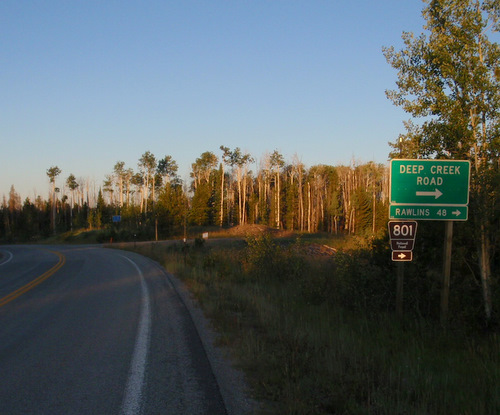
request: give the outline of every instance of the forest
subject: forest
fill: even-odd
[[[253,155],[221,145],[219,155],[209,151],[204,152],[192,163],[190,183],[183,183],[178,176],[178,164],[169,154],[160,159],[148,150],[139,158],[136,171],[118,160],[101,186],[94,186],[88,181],[63,172],[55,165],[46,170],[50,191],[48,201],[39,196],[22,201],[14,187],[1,201],[0,241],[11,242],[34,241],[77,229],[100,230],[101,241],[120,240],[153,240],[190,235],[212,226],[220,228],[251,224],[307,234],[322,232],[332,235],[354,235],[368,241],[372,264],[388,259],[387,229],[389,192],[388,167],[373,162],[343,166],[318,165],[307,167],[296,157],[288,162],[278,150],[262,157],[257,166]],[[402,34],[403,49],[399,50],[392,46],[382,48],[386,61],[398,73],[394,89],[385,91],[387,98],[411,117],[404,125],[406,131],[389,144],[393,149],[387,158],[469,160],[471,165],[469,212],[468,221],[456,223],[453,233],[452,287],[457,294],[455,308],[471,319],[483,317],[487,324],[497,323],[500,304],[498,281],[500,264],[500,47],[496,40],[500,29],[500,4],[498,0],[448,0],[444,1],[426,1],[422,14],[425,21],[424,33],[417,35],[407,31]],[[443,231],[443,222],[422,221],[417,238],[414,263],[406,279],[416,293],[412,307],[417,316],[432,314],[431,306],[421,299],[433,296],[440,283]]]
[[[26,198],[23,202],[12,185],[9,195],[4,195],[1,204],[0,240],[11,242],[35,241],[52,235],[80,229],[105,229],[113,231],[114,240],[129,240],[133,238],[153,240],[184,236],[192,227],[229,227],[237,225],[258,224],[277,229],[313,233],[317,232],[342,233],[372,236],[385,229],[387,216],[389,183],[387,166],[371,162],[365,164],[345,166],[316,165],[308,168],[296,158],[288,163],[277,150],[265,156],[255,172],[249,169],[255,159],[238,148],[232,150],[222,145],[220,158],[212,152],[203,152],[191,166],[191,183],[183,183],[177,174],[178,164],[171,156],[159,158],[147,150],[139,159],[136,172],[121,161],[117,162],[98,189],[83,178],[78,179],[71,173],[64,178],[63,173],[56,165],[46,170],[50,194],[47,200],[38,195],[34,201]]]
[[[240,225],[262,225],[268,228],[286,231],[290,235],[323,235],[331,238],[354,237],[369,252],[371,267],[384,269],[388,278],[391,272],[391,258],[387,232],[389,191],[389,166],[372,162],[338,166],[318,165],[307,168],[297,157],[287,162],[277,150],[264,156],[255,171],[249,168],[256,165],[253,157],[237,148],[233,150],[220,145],[221,154],[205,151],[191,164],[190,183],[185,183],[179,178],[177,162],[170,156],[158,158],[148,150],[138,159],[136,171],[118,160],[99,188],[89,182],[70,173],[66,177],[57,166],[49,167],[46,172],[50,196],[47,200],[39,196],[33,201],[27,198],[22,202],[13,185],[8,196],[3,196],[1,207],[0,240],[5,243],[37,242],[53,236],[69,243],[80,231],[94,236],[88,242],[116,242],[196,238],[208,230],[228,229]],[[489,178],[490,204],[478,206],[478,196],[472,187],[468,221],[455,223],[453,239],[452,287],[454,304],[450,306],[455,317],[467,326],[474,326],[486,316],[487,325],[497,321],[496,313],[500,306],[496,282],[499,266],[499,227],[500,209],[499,202],[500,184],[497,165],[493,165]],[[406,307],[418,316],[436,318],[438,313],[443,255],[444,222],[420,221],[414,252],[415,260],[407,268],[405,279]],[[488,206],[488,236],[489,274],[488,297],[482,297],[480,230],[478,220]],[[385,278],[376,272],[364,281],[378,277],[386,295],[393,290],[386,286]]]

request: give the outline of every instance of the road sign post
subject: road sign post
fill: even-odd
[[[404,262],[397,262],[397,273],[396,296],[396,314],[400,319],[403,315],[403,302],[404,294],[403,296],[404,286]]]
[[[446,222],[445,232],[444,249],[443,274],[443,282],[441,292],[441,304],[440,321],[443,327],[447,326],[448,315],[449,293],[450,285],[451,263],[452,244],[453,228],[453,222]]]

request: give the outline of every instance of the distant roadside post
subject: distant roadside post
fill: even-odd
[[[459,160],[392,159],[390,167],[390,195],[389,218],[397,220],[433,220],[446,221],[443,266],[443,284],[441,298],[441,323],[445,326],[447,318],[450,278],[453,225],[453,221],[466,221],[468,217],[469,189],[470,181],[470,161]],[[399,263],[398,268],[398,287],[396,303],[402,302],[402,287],[404,275],[403,263]],[[411,261],[413,257],[404,253],[395,254],[393,249],[392,260],[397,261]],[[402,308],[398,312],[402,312]]]

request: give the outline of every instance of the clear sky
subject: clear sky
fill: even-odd
[[[39,194],[47,198],[49,186],[46,170],[56,164],[62,171],[56,183],[61,187],[69,174],[93,180],[99,186],[118,160],[137,171],[137,161],[145,151],[151,151],[158,159],[170,154],[178,163],[180,176],[188,182],[191,164],[206,150],[220,156],[219,146],[239,147],[257,160],[276,149],[290,162],[295,153],[307,167],[317,164],[347,164],[352,160],[386,163],[390,149],[387,142],[396,140],[408,116],[385,97],[385,90],[395,87],[396,73],[386,62],[381,50],[382,46],[402,47],[401,35],[403,31],[423,32],[422,0],[228,0],[224,1],[112,0],[1,0],[0,5],[0,196],[7,195],[12,184],[23,199]]]

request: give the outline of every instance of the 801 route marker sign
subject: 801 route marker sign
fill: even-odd
[[[413,249],[416,236],[417,226],[417,221],[389,221],[388,226],[390,241],[392,252],[392,261],[412,261],[413,257],[412,249]]]
[[[416,221],[388,221],[388,227],[390,240],[414,240],[416,236],[417,227],[418,225]]]
[[[470,170],[470,162],[461,160],[422,160],[392,159],[391,163],[390,182],[390,206],[389,215],[390,219],[448,220],[459,221],[466,221],[468,216]]]

